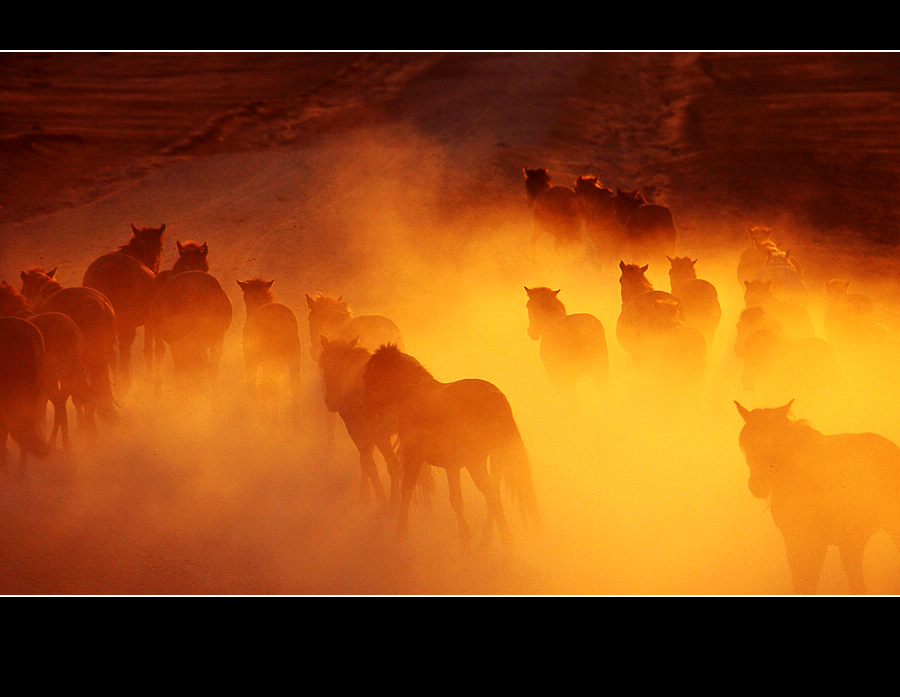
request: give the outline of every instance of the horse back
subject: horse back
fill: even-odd
[[[542,340],[542,351],[564,351],[568,354],[587,358],[606,354],[607,350],[605,328],[598,318],[588,313],[575,313],[561,317],[549,325]]]
[[[155,275],[152,270],[133,257],[123,253],[111,253],[100,256],[90,264],[83,277],[82,285],[96,289],[105,295],[119,312],[134,312],[143,310],[152,297]]]
[[[112,304],[106,296],[96,289],[83,286],[75,286],[61,289],[40,303],[36,309],[39,313],[46,312],[60,312],[70,317],[81,331],[87,344],[98,345],[109,348],[116,343],[116,314]]]
[[[294,312],[284,304],[272,302],[260,307],[248,315],[244,330],[244,350],[259,359],[283,360],[296,358],[300,352],[299,326]]]
[[[224,334],[231,324],[233,313],[233,307],[230,299],[216,279],[209,274],[199,271],[190,271],[174,275],[156,294],[153,305],[153,320],[164,336],[170,336],[198,332],[203,333]]]

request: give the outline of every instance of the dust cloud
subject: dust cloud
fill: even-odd
[[[13,466],[0,487],[0,593],[20,594],[783,594],[791,588],[782,542],[765,503],[749,495],[747,470],[736,440],[742,423],[732,401],[752,407],[795,398],[793,416],[810,419],[821,431],[873,430],[900,442],[889,394],[894,386],[877,365],[846,361],[814,395],[759,395],[744,388],[734,342],[744,294],[735,274],[744,239],[707,244],[718,232],[697,227],[686,232],[680,252],[698,259],[698,274],[716,285],[723,311],[701,386],[677,391],[639,374],[615,338],[620,303],[617,261],[599,260],[589,247],[561,250],[542,243],[533,251],[531,221],[521,185],[499,198],[479,196],[477,183],[458,179],[460,166],[438,142],[415,132],[390,130],[325,140],[301,152],[281,151],[262,161],[253,154],[216,156],[224,178],[202,187],[176,163],[159,175],[182,185],[168,224],[162,268],[170,268],[175,240],[197,239],[210,245],[210,269],[234,302],[218,383],[207,393],[186,393],[175,388],[167,355],[165,391],[157,398],[142,375],[141,334],[134,348],[135,386],[119,395],[121,423],[102,428],[94,445],[78,436],[74,456],[29,463],[27,479],[18,480]],[[530,456],[544,527],[540,533],[523,528],[513,504],[506,502],[516,547],[512,560],[502,560],[497,544],[461,553],[441,471],[432,511],[414,501],[408,541],[394,540],[392,517],[357,499],[360,473],[354,445],[324,409],[316,366],[310,358],[304,295],[320,292],[343,296],[355,314],[384,314],[400,325],[407,351],[443,382],[476,376],[491,381],[508,396]],[[273,278],[275,299],[293,308],[300,322],[305,371],[299,396],[292,403],[284,385],[277,404],[253,404],[245,387],[240,340],[245,312],[236,279]],[[603,392],[586,383],[567,394],[551,386],[540,360],[538,343],[528,339],[525,285],[558,288],[568,311],[594,313],[604,324],[610,356],[610,385]],[[77,250],[61,261],[62,285],[76,285],[91,259],[124,241],[128,226],[100,203],[68,216],[86,228],[90,213],[105,223],[89,246],[76,226],[7,244],[2,273],[60,257],[57,249]],[[900,591],[900,558],[881,532],[867,548],[866,569],[871,593]],[[812,314],[821,332],[827,266],[820,255],[809,264]],[[465,511],[474,531],[485,521],[484,501],[464,474]],[[829,556],[819,592],[845,593],[846,585],[836,556]],[[271,174],[291,166],[316,172],[300,188]],[[896,297],[896,287],[859,277],[860,288],[874,297]],[[133,210],[165,210],[138,185],[131,190]],[[667,269],[651,267],[647,274],[657,289],[669,290]],[[262,186],[269,187],[262,202],[234,194]]]

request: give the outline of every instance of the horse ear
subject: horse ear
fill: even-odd
[[[164,222],[159,229],[161,234],[162,233],[165,232],[166,226],[166,225]]]
[[[20,273],[20,277],[23,282],[26,280],[26,273],[25,271],[21,271]]]
[[[245,290],[245,283],[239,280],[236,280],[237,283],[241,290]]]
[[[184,248],[180,242],[176,240],[176,246],[179,253],[182,253]]]
[[[642,266],[640,271],[645,272],[648,270],[649,266],[649,264]]]
[[[671,263],[675,263],[674,262],[673,258],[666,255],[667,260]]]
[[[784,406],[777,409],[780,415],[786,418],[795,400],[793,399]]]
[[[696,265],[696,264],[699,260],[699,258],[691,261],[692,266]]]
[[[735,400],[735,404],[741,416],[745,422],[749,420],[750,411],[744,407],[739,403]]]
[[[356,347],[360,341],[360,337],[356,336],[350,343],[351,348],[352,347]]]
[[[271,281],[266,283],[266,288],[270,290],[274,283],[274,279]]]
[[[47,275],[50,279],[54,279],[56,273],[58,269],[58,267],[54,267],[52,270],[47,273]]]
[[[312,298],[308,295],[310,294],[305,294],[308,307],[312,309],[314,304]]]
[[[208,247],[207,242],[204,242],[203,245],[202,244],[200,248],[205,256],[208,252]]]
[[[625,266],[624,261],[621,261],[620,259],[619,269],[623,271],[625,270]]]

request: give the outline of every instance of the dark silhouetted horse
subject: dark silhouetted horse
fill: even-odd
[[[153,301],[149,319],[154,337],[164,342],[170,347],[177,382],[182,386],[215,385],[217,378],[226,333],[232,322],[233,310],[231,300],[214,277],[202,271],[188,271],[173,276],[157,293]],[[154,379],[158,392],[162,382],[161,364],[154,363]]]
[[[49,445],[54,446],[58,434],[66,451],[71,453],[71,443],[68,426],[67,402],[71,396],[81,426],[85,428],[85,404],[90,394],[87,363],[84,354],[84,339],[81,331],[71,318],[59,312],[35,313],[25,297],[3,280],[0,284],[0,317],[16,317],[28,320],[38,328],[43,338],[45,353],[46,394],[54,409],[54,425],[49,440]]]
[[[183,243],[176,241],[178,256],[172,267],[161,271],[157,274],[154,282],[153,297],[164,287],[173,276],[188,271],[209,272],[208,256],[208,244],[191,241]],[[149,364],[159,366],[164,360],[166,344],[163,340],[153,335],[153,325],[149,322],[145,327],[145,349],[148,353]]]
[[[392,507],[399,503],[400,481],[401,477],[400,462],[392,442],[398,427],[398,408],[395,403],[376,410],[365,398],[363,375],[371,354],[368,350],[357,345],[355,341],[330,340],[320,336],[321,348],[318,362],[323,385],[325,404],[329,411],[338,413],[343,421],[348,434],[358,450],[362,476],[360,491],[360,500],[367,501],[371,490],[379,504],[386,504],[388,500],[379,476],[374,454],[376,447],[384,459],[390,479],[390,502]]]
[[[806,594],[816,590],[829,546],[838,546],[851,593],[865,594],[864,554],[868,541],[876,531],[885,530],[900,548],[900,448],[883,436],[871,433],[822,434],[805,421],[795,421],[788,418],[793,400],[780,408],[750,410],[735,402],[744,424],[738,439],[750,470],[749,489],[756,498],[768,499],[773,519],[783,536],[795,592]]]
[[[614,204],[622,231],[627,243],[627,247],[633,260],[645,259],[662,261],[666,255],[674,255],[676,250],[677,232],[672,212],[668,207],[650,202],[637,190],[632,191],[617,189]]]
[[[630,356],[639,370],[673,383],[689,384],[698,382],[704,375],[706,362],[706,342],[701,332],[695,328],[686,326],[683,304],[677,297],[668,292],[655,290],[645,275],[649,265],[626,264],[623,260],[620,264],[620,278],[622,306],[617,322],[616,332],[618,341]]]
[[[581,202],[586,235],[593,244],[602,265],[620,258],[626,254],[626,241],[617,214],[615,203],[616,195],[614,191],[602,185],[596,177],[580,176],[576,181],[574,189]]]
[[[709,347],[712,342],[721,319],[722,311],[715,286],[707,280],[698,278],[695,266],[698,260],[692,260],[688,257],[668,257],[670,264],[669,274],[672,294],[679,298],[683,304],[685,317],[685,324],[701,331]]]
[[[526,305],[529,319],[528,334],[531,339],[540,341],[540,355],[551,381],[564,388],[572,388],[580,377],[588,376],[601,388],[608,384],[609,372],[609,359],[605,330],[599,319],[588,313],[567,314],[565,306],[558,298],[559,291],[543,287],[532,288],[524,287],[528,297]]]
[[[50,448],[43,436],[42,425],[46,403],[45,351],[40,331],[28,320],[15,317],[0,317],[0,440],[0,466],[5,470],[7,466],[7,441],[10,436],[18,444],[20,451],[20,472],[24,476],[29,453],[40,459],[50,455]]]
[[[329,339],[358,340],[358,345],[372,352],[383,344],[395,344],[402,349],[403,345],[400,331],[393,321],[381,315],[365,315],[353,316],[350,306],[339,297],[320,294],[312,297],[307,294],[306,299],[309,310],[308,320],[310,335],[310,352],[313,359],[317,361],[321,350],[320,336],[324,336]]]
[[[292,398],[295,402],[299,395],[301,372],[301,346],[298,321],[293,311],[286,305],[276,302],[271,289],[275,281],[252,279],[245,281],[236,281],[243,294],[247,314],[243,332],[243,351],[249,389],[254,398],[258,398],[261,383],[266,385],[275,392],[270,401],[277,405],[277,387],[279,379],[286,375]]]
[[[129,242],[119,248],[118,252],[132,257],[151,270],[154,275],[159,274],[161,255],[164,243],[163,239],[166,228],[165,223],[158,227],[147,227],[139,228],[132,224],[132,236]]]
[[[64,287],[55,279],[56,268],[48,272],[37,267],[21,272],[23,294],[38,314],[46,312],[59,312],[70,317],[80,329],[84,339],[84,355],[87,363],[90,394],[85,403],[85,411],[88,429],[93,430],[94,414],[108,422],[118,421],[117,407],[113,393],[110,373],[115,361],[117,334],[115,310],[107,297],[95,289],[82,286]]]
[[[757,279],[746,284],[744,298],[746,308],[761,308],[765,310],[767,316],[780,324],[786,335],[796,337],[808,337],[815,336],[815,328],[808,310],[805,305],[778,297],[772,292],[772,280]]]
[[[529,460],[508,400],[496,386],[483,380],[466,379],[448,383],[439,382],[414,358],[398,350],[396,346],[384,346],[375,351],[369,360],[363,375],[366,399],[375,409],[395,405],[399,408],[398,433],[402,474],[400,513],[397,530],[401,538],[407,534],[408,511],[412,493],[423,464],[444,468],[447,474],[451,505],[456,515],[461,543],[468,546],[469,530],[464,514],[460,474],[465,468],[487,501],[488,513],[485,529],[485,540],[497,522],[505,552],[510,549],[511,537],[501,498],[501,482],[519,499],[525,520],[537,523],[538,513]]]
[[[549,235],[558,246],[581,242],[584,215],[580,198],[573,188],[569,187],[552,185],[550,175],[546,169],[532,169],[524,168],[526,192],[533,214],[533,245],[544,235]]]
[[[115,311],[118,336],[119,362],[119,375],[123,389],[129,389],[132,379],[131,352],[138,328],[145,325],[155,288],[155,276],[153,271],[135,258],[120,252],[101,255],[89,265],[82,280],[82,285],[99,291],[109,299]],[[151,344],[149,334],[144,330],[144,355],[149,374]]]

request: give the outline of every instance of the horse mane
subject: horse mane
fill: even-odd
[[[166,225],[162,224],[160,228],[139,228],[132,224],[132,237],[129,242],[119,247],[118,252],[131,256],[141,262],[155,273],[159,273],[159,268],[163,244],[162,237],[165,231]]]
[[[404,370],[410,375],[418,375],[434,379],[432,374],[414,357],[401,351],[396,344],[382,344],[371,356],[368,367],[372,370]]]
[[[553,290],[547,287],[538,287],[530,288],[526,287],[525,289],[530,300],[534,300],[543,310],[557,314],[566,315],[566,310],[565,306],[558,296],[559,290]]]
[[[33,314],[33,309],[27,298],[11,285],[5,281],[0,281],[0,316],[6,316],[26,318]]]
[[[319,293],[313,298],[307,295],[308,304],[311,310],[325,314],[345,316],[349,318],[352,314],[349,305],[340,298]]]

